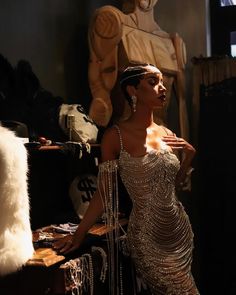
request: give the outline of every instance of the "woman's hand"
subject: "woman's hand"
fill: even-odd
[[[64,238],[58,240],[53,244],[53,248],[60,253],[62,253],[66,254],[71,252],[79,248],[89,230],[94,225],[97,220],[102,214],[104,212],[102,199],[99,194],[97,190],[93,196],[91,200],[83,218],[76,230],[76,232],[72,235],[65,236]]]
[[[188,186],[193,168],[191,167],[191,163],[194,156],[196,152],[195,148],[192,145],[182,138],[177,137],[174,135],[167,135],[169,136],[164,136],[162,139],[173,151],[178,150],[176,151],[181,151],[183,152],[181,164],[180,168],[176,176],[176,189],[179,190],[184,189]]]
[[[68,235],[62,238],[61,238],[55,242],[54,243],[52,248],[62,254],[67,254],[79,248],[82,242],[83,239],[76,231],[74,235]]]
[[[167,135],[163,137],[162,136],[162,140],[169,146],[174,150],[181,150],[187,155],[190,157],[191,155],[194,156],[196,152],[195,148],[192,145],[182,138],[178,137],[175,136],[177,135]]]

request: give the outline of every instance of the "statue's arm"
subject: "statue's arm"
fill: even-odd
[[[110,97],[110,93],[116,82],[118,69],[118,45],[121,39],[122,33],[122,12],[111,6],[104,6],[96,11],[91,23],[89,31],[89,46],[90,50],[89,73],[89,82],[92,95],[93,98],[90,107],[89,115],[99,126],[107,126],[112,114],[112,106]]]

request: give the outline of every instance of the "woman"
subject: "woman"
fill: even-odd
[[[54,244],[62,252],[67,253],[79,247],[86,233],[103,212],[105,207],[109,225],[115,224],[118,219],[117,214],[116,191],[116,167],[118,167],[121,178],[128,192],[133,204],[132,211],[130,215],[127,236],[129,248],[137,273],[142,276],[153,294],[199,294],[191,273],[191,267],[193,243],[193,235],[189,219],[182,205],[176,197],[175,192],[184,182],[190,168],[191,162],[196,150],[182,138],[177,138],[170,130],[153,122],[153,109],[162,108],[165,102],[165,89],[161,72],[153,65],[145,64],[128,67],[122,74],[120,80],[121,87],[132,109],[132,113],[129,119],[110,128],[104,134],[101,145],[102,161],[100,167],[98,189],[90,203],[89,207],[73,238],[69,238]],[[174,152],[179,150],[183,152],[182,162],[180,163]]]

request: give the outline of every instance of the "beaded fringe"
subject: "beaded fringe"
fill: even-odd
[[[104,283],[106,278],[107,269],[109,269],[109,295],[123,295],[122,264],[121,260],[119,258],[119,244],[124,244],[123,240],[124,236],[120,236],[118,188],[118,166],[116,161],[107,161],[99,165],[98,182],[98,191],[102,198],[104,209],[104,219],[106,226],[110,229],[107,234],[107,238],[108,256],[102,248],[98,247],[91,247],[92,252],[99,251],[102,258],[102,265],[100,277],[100,281]],[[72,295],[78,295],[85,291],[92,295],[94,291],[94,278],[92,258],[91,254],[85,253],[80,257],[66,262],[63,266],[65,269],[65,278],[66,292],[72,292]]]
[[[93,265],[92,254],[86,253],[81,256],[81,257],[74,259],[69,260],[69,261],[62,265],[62,268],[65,269],[64,275],[65,277],[65,285],[66,293],[69,293],[73,295],[79,295],[84,293],[92,295],[94,294],[94,270]],[[108,263],[107,262],[107,255],[105,251],[101,247],[97,247],[93,246],[91,249],[92,253],[96,252],[100,253],[102,259],[102,263],[100,275],[99,279],[103,284],[106,279],[107,267]]]
[[[83,291],[86,291],[90,290],[90,295],[93,295],[94,288],[93,279],[94,278],[93,273],[93,269],[92,258],[90,254],[86,253],[87,254],[83,254],[80,258],[72,259],[67,262],[62,266],[65,270],[64,276],[65,278],[65,285],[66,293],[70,293],[69,292],[73,295],[78,295],[83,294]]]
[[[119,258],[119,247],[118,243],[120,238],[119,214],[118,177],[118,168],[117,161],[107,161],[99,165],[98,182],[98,190],[103,199],[104,210],[105,210],[104,216],[105,222],[109,229],[107,236],[108,254],[109,276],[109,285],[110,295],[123,295],[122,270],[122,266],[121,262]]]

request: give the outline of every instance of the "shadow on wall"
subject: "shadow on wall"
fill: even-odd
[[[73,39],[71,39],[65,52],[64,61],[65,85],[65,90],[67,98],[67,103],[79,103],[83,105],[86,111],[88,110],[91,99],[91,95],[88,82],[88,61],[89,57],[87,39],[87,26],[84,25],[79,28],[75,35]]]
[[[87,112],[92,98],[89,86],[88,77],[89,46],[88,45],[88,29],[90,22],[92,16],[97,8],[106,5],[112,5],[118,8],[121,8],[121,1],[118,0],[114,1],[96,1],[94,0],[86,2],[78,1],[77,8],[79,20],[78,19],[78,24],[69,42],[64,54],[64,62],[65,84],[65,90],[67,97],[67,103],[79,103],[83,105]]]

